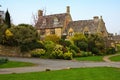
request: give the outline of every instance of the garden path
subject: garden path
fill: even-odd
[[[24,58],[12,57],[8,57],[9,60],[14,61],[18,61],[29,62],[33,63],[38,64],[37,66],[27,67],[14,68],[10,68],[0,69],[0,74],[6,74],[19,73],[34,72],[45,71],[46,69],[55,70],[67,69],[71,68],[75,68],[88,67],[106,67],[104,66],[109,67],[113,67],[120,68],[120,62],[95,62],[81,61],[67,60],[61,60],[47,59],[32,58]]]
[[[115,56],[120,55],[120,54],[111,54],[113,55],[108,55],[103,57],[103,60],[106,62],[114,62],[109,59],[109,58]]]

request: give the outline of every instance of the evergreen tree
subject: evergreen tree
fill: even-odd
[[[8,11],[8,9],[5,14],[5,24],[9,27],[7,28],[11,28],[11,24],[10,15]]]

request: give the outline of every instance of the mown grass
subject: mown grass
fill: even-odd
[[[89,56],[87,57],[79,57],[75,58],[75,60],[82,61],[103,61],[103,56]]]
[[[10,68],[23,67],[30,66],[34,66],[35,64],[27,62],[23,62],[13,61],[8,61],[7,63],[1,64],[0,63],[0,68]]]
[[[115,56],[108,58],[112,61],[114,61],[119,62],[120,60],[120,55]]]
[[[120,80],[120,69],[118,68],[102,67],[97,67],[95,68],[80,68],[65,70],[50,71],[44,72],[36,72],[30,73],[14,74],[0,74],[0,79],[3,80]]]

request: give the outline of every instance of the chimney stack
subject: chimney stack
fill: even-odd
[[[99,21],[99,17],[98,16],[94,16],[93,18],[95,22]]]
[[[70,6],[67,6],[67,11],[66,11],[69,15],[70,13]]]
[[[38,10],[38,17],[44,16],[43,15],[43,11],[42,10]]]

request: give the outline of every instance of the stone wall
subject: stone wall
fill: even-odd
[[[18,47],[14,47],[4,46],[0,45],[0,56],[6,56],[19,57],[30,57],[30,54],[26,53],[22,53],[20,52],[20,48]]]
[[[62,30],[60,29],[62,28],[55,28],[55,34],[60,37],[61,37]]]

